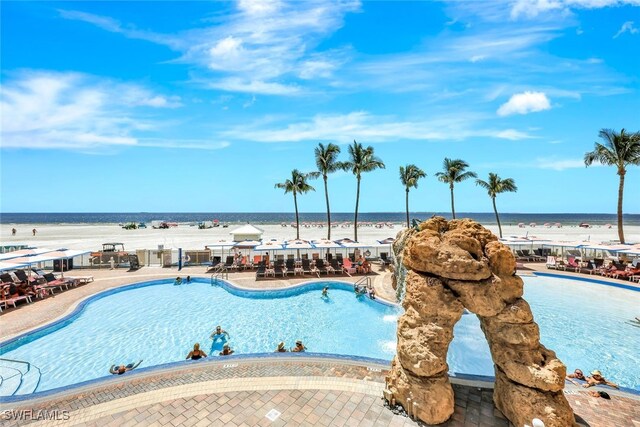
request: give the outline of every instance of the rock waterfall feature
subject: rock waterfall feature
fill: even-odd
[[[490,348],[495,370],[494,404],[516,426],[530,425],[534,418],[542,419],[547,427],[563,427],[575,425],[574,415],[563,393],[566,368],[553,352],[540,344],[539,330],[527,303],[523,298],[523,280],[515,274],[516,262],[511,250],[499,242],[496,236],[476,222],[466,219],[448,221],[441,217],[435,217],[420,224],[418,228],[403,232],[401,243],[393,246],[406,271],[396,276],[394,280],[404,280],[404,313],[398,321],[397,339],[397,353],[387,380],[388,395],[415,417],[428,424],[439,424],[449,419],[454,411],[454,393],[448,378],[447,351],[453,337],[453,327],[461,317],[465,308],[477,315]]]

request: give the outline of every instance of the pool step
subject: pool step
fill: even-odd
[[[16,360],[0,358],[0,397],[29,394],[34,393],[39,385],[41,377],[41,373],[39,368],[33,365],[28,362]]]

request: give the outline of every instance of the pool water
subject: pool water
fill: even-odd
[[[81,313],[61,327],[6,345],[0,352],[3,358],[26,360],[41,369],[42,376],[38,392],[108,375],[108,368],[115,363],[127,363],[143,359],[142,367],[184,360],[196,341],[209,356],[218,357],[223,341],[212,342],[209,336],[217,324],[230,333],[229,343],[237,354],[273,352],[281,340],[290,348],[299,339],[313,352],[370,357],[391,360],[395,352],[396,321],[402,309],[364,298],[356,298],[349,285],[332,282],[319,282],[297,289],[256,293],[210,285],[209,281],[198,280],[188,285],[174,286],[172,281],[147,282],[146,286],[114,292],[85,306]],[[640,293],[596,284],[548,277],[526,277],[525,296],[540,327],[542,344],[556,351],[569,370],[581,368],[584,372],[599,368],[607,378],[623,386],[640,390],[640,328],[630,320],[639,315]],[[458,322],[448,357],[451,372],[493,376],[493,364],[477,318],[469,313]],[[321,299],[320,291],[324,285],[330,286],[329,299]]]

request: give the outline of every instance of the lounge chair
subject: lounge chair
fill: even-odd
[[[260,277],[265,277],[266,271],[265,261],[260,261],[257,265],[256,275],[256,279]]]
[[[235,264],[234,256],[227,256],[224,266],[225,268],[230,269],[236,269],[237,267],[236,262]]]
[[[580,268],[579,272],[586,274],[594,274],[597,270],[593,261],[589,260],[586,265]]]
[[[281,261],[277,261],[274,266],[274,275],[281,275],[284,277],[286,273],[286,269],[283,262]]]
[[[385,252],[381,252],[380,254],[380,258],[383,265],[384,266],[386,266],[392,264],[392,263],[391,259],[388,258],[388,254]]]
[[[26,295],[17,296],[13,296],[9,295],[9,289],[11,285],[9,284],[4,284],[0,290],[0,303],[6,308],[11,304],[16,309],[16,302],[24,300],[28,303],[32,303],[30,296]]]
[[[332,259],[330,264],[334,274],[340,274],[343,272],[342,268],[337,259]]]
[[[285,263],[286,273],[287,274],[295,274],[295,262],[294,258],[288,258]]]
[[[56,278],[53,273],[47,273],[43,276],[47,282],[46,285],[42,285],[53,292],[53,289],[57,287],[62,291],[63,290],[63,286],[67,289],[69,289],[69,284],[72,284],[68,280],[60,278],[60,279]]]
[[[20,282],[30,285],[35,293],[37,297],[44,298],[45,295],[49,293],[45,286],[42,286],[42,281],[37,279],[33,277],[28,276],[24,270],[16,270],[14,273]],[[90,276],[92,281],[94,277]],[[43,282],[46,283],[46,280]]]
[[[319,272],[317,268],[316,267],[311,265],[311,263],[309,259],[302,259],[302,268],[304,273],[315,274],[319,276]]]
[[[565,266],[565,270],[569,269],[575,271],[573,272],[577,272],[581,269],[580,265],[573,256],[571,257],[569,257],[568,260],[567,264]]]
[[[316,262],[316,269],[317,269],[319,273],[323,273],[327,274],[328,272],[328,271],[325,265],[324,260],[320,259],[317,259]]]
[[[342,271],[349,276],[350,276],[357,273],[357,269],[350,259],[349,260],[348,258],[344,260],[342,267]]]
[[[549,269],[556,269],[557,267],[556,257],[554,256],[547,256],[546,267]]]

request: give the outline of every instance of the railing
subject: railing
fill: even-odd
[[[228,279],[228,271],[227,267],[223,264],[218,264],[220,265],[216,266],[214,271],[211,277],[211,286],[213,286],[218,283],[218,280],[223,279]]]
[[[15,363],[26,365],[26,370],[27,371],[23,372],[19,369],[10,367],[5,367],[16,371],[19,373],[6,377],[0,377],[0,384],[4,383],[8,379],[15,377],[19,375],[20,377],[20,381],[18,385],[11,395],[12,396],[16,394],[21,387],[24,381],[24,377],[30,372],[32,367],[37,371],[37,381],[35,386],[31,392],[35,392],[37,389],[41,380],[41,372],[39,368],[25,361],[12,359],[0,358],[0,361]]]
[[[371,286],[371,278],[368,276],[364,276],[354,283],[354,286],[358,286],[364,284],[365,287],[367,287]]]

